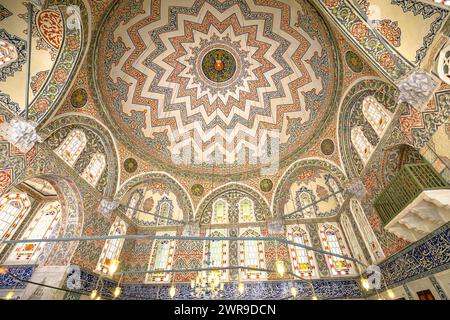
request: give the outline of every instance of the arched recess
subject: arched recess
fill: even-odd
[[[88,165],[91,158],[98,146],[104,152],[106,157],[106,165],[105,172],[106,180],[103,192],[105,197],[112,198],[117,190],[119,170],[119,161],[115,142],[109,130],[95,119],[87,116],[76,114],[70,114],[57,117],[39,131],[49,148],[54,149],[62,142],[65,137],[72,129],[81,128],[90,133],[91,137],[90,141],[92,152],[86,151],[86,157],[77,160],[75,167],[84,168]]]
[[[161,172],[148,172],[132,177],[123,184],[120,187],[114,198],[115,201],[127,207],[131,198],[136,191],[142,194],[141,200],[138,204],[140,210],[148,211],[154,213],[159,204],[163,203],[167,200],[164,195],[167,191],[175,195],[177,204],[182,211],[182,220],[185,222],[189,222],[194,220],[193,203],[184,187],[174,178],[168,174]],[[157,188],[162,196],[157,203],[153,203],[151,207],[146,210],[145,205],[145,195],[141,189],[150,186],[155,186],[151,189]],[[141,225],[148,226],[158,225],[158,218],[154,222],[154,223],[132,219],[132,220]]]
[[[306,169],[318,169],[328,173],[331,178],[334,179],[335,183],[342,189],[347,180],[345,173],[338,167],[330,161],[318,158],[308,158],[306,159],[302,159],[295,162],[288,168],[279,181],[275,189],[272,200],[272,211],[274,216],[280,217],[284,214],[284,205],[290,193],[289,189],[293,183],[297,180],[298,174]],[[329,186],[330,190],[334,190],[334,186],[330,184]],[[341,202],[338,198],[337,202]],[[335,191],[331,193],[337,192]]]
[[[30,175],[24,180],[20,181],[17,185],[24,183],[32,179],[41,179],[49,183],[56,192],[58,201],[61,205],[61,217],[59,221],[59,230],[56,236],[57,238],[80,237],[82,234],[84,219],[84,203],[80,192],[75,183],[67,178],[52,174],[43,174],[41,175]],[[38,263],[40,267],[67,267],[70,263],[78,246],[78,242],[57,242],[46,245],[41,255]]]
[[[339,113],[338,126],[339,148],[343,164],[348,177],[351,178],[359,175],[364,168],[365,164],[352,142],[352,128],[360,127],[365,137],[371,145],[375,148],[381,139],[365,117],[362,111],[363,100],[368,97],[372,97],[388,111],[393,115],[396,111],[399,92],[394,86],[379,79],[366,79],[355,82],[346,93],[341,103]]]
[[[256,190],[249,186],[239,183],[228,183],[213,190],[202,200],[197,209],[195,217],[195,222],[201,224],[207,224],[211,223],[212,212],[213,210],[213,205],[217,199],[222,199],[227,202],[227,209],[228,217],[227,221],[230,223],[239,223],[239,205],[243,199],[250,200],[253,205],[254,216],[256,221],[266,221],[270,219],[272,215],[271,214],[269,205],[264,197]]]

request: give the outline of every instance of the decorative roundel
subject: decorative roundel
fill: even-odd
[[[204,187],[200,184],[194,184],[191,188],[191,192],[194,196],[198,196],[197,197],[202,195],[204,191]]]
[[[70,101],[72,106],[75,108],[81,108],[85,106],[87,102],[87,94],[86,90],[82,89],[83,88],[78,88],[72,93]]]
[[[126,172],[131,173],[135,172],[137,169],[137,165],[138,167],[137,161],[133,158],[129,158],[124,161],[124,167]]]
[[[363,62],[359,56],[355,53],[352,51],[347,51],[345,57],[346,61],[348,65],[352,71],[358,73],[362,71],[363,67]]]
[[[272,180],[268,179],[262,179],[260,183],[260,189],[264,192],[269,192],[271,191],[273,187],[273,183]]]
[[[224,82],[230,80],[236,72],[236,61],[231,53],[223,49],[213,49],[206,54],[203,58],[202,63],[202,70],[204,75],[210,80],[214,82]]]
[[[322,141],[321,146],[321,150],[323,154],[328,156],[329,155],[333,154],[334,150],[334,142],[330,139],[326,139]]]
[[[144,201],[143,206],[143,210],[146,211],[151,211],[153,209],[154,205],[154,201],[152,197],[151,197],[149,198],[148,198]]]

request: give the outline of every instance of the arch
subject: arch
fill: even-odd
[[[209,240],[205,241],[204,250],[203,263],[204,267],[227,267],[229,262],[229,240]],[[213,229],[207,233],[207,236],[212,237],[223,237],[227,236],[227,230]],[[221,280],[226,281],[228,278],[228,270],[220,270],[218,272]]]
[[[364,135],[371,144],[376,147],[380,139],[378,135],[369,123],[364,117],[362,110],[363,101],[366,97],[371,96],[375,98],[377,102],[384,106],[387,111],[394,114],[398,107],[397,105],[399,93],[398,89],[390,83],[385,82],[378,78],[366,78],[355,81],[349,88],[343,97],[339,109],[339,115],[337,128],[338,136],[338,145],[342,162],[347,174],[350,179],[359,175],[363,169],[365,164],[354,147],[352,141],[352,128],[360,126]]]
[[[193,205],[192,200],[189,196],[185,188],[174,178],[168,174],[163,172],[149,172],[137,175],[129,179],[122,184],[114,197],[114,201],[121,203],[127,200],[131,196],[130,192],[134,190],[138,185],[151,181],[162,181],[168,186],[170,191],[174,193],[177,197],[177,200],[183,211],[183,221],[188,222],[194,220]]]
[[[106,240],[96,267],[96,271],[106,274],[110,273],[110,267],[117,263],[125,239],[108,239]],[[125,235],[127,232],[127,226],[125,222],[118,217],[117,216],[110,229],[108,235]]]
[[[384,253],[372,228],[364,212],[362,207],[357,199],[352,198],[350,201],[350,210],[353,217],[365,243],[373,262],[376,263],[380,261],[385,257]]]
[[[239,265],[253,268],[262,269],[266,268],[265,258],[264,241],[244,240],[239,242]],[[263,279],[267,277],[267,273],[263,271],[255,270],[241,270],[240,275],[241,280],[258,280]],[[261,235],[259,228],[252,228],[241,231],[240,237],[260,237]]]
[[[152,251],[149,261],[149,265],[148,269],[156,271],[163,270],[171,270],[173,265],[176,242],[175,240],[155,240],[153,244]],[[165,272],[155,273],[147,274],[146,282],[167,282],[171,280],[172,274]],[[173,236],[176,235],[172,232],[157,232],[156,235],[162,235]]]
[[[374,147],[368,140],[365,136],[363,130],[361,126],[356,126],[358,127],[353,127],[351,130],[351,139],[352,145],[356,150],[358,154],[358,155],[364,164],[366,164],[369,160],[373,153],[375,148]]]
[[[345,234],[351,249],[354,258],[365,264],[367,264],[367,260],[366,260],[365,256],[356,236],[355,232],[349,217],[347,214],[342,214],[341,217],[341,223],[344,234]],[[364,271],[361,266],[357,264],[358,269],[362,272]]]
[[[307,168],[317,168],[328,172],[329,175],[335,179],[336,183],[342,187],[347,182],[347,178],[343,170],[333,163],[325,159],[315,158],[304,158],[306,159],[301,159],[293,163],[283,174],[277,184],[272,197],[272,211],[274,216],[282,217],[284,210],[281,199],[282,199],[287,195],[289,195],[289,189],[292,183],[295,181],[298,171]]]
[[[313,253],[309,250],[300,247],[289,245],[289,249],[291,260],[292,267],[294,274],[301,277],[310,276],[308,277],[316,276],[317,274],[316,262]],[[310,238],[308,233],[303,227],[296,225],[291,226],[287,226],[287,240],[293,242],[304,245],[308,245],[311,246]]]
[[[82,234],[84,219],[84,203],[79,190],[75,183],[71,180],[54,174],[43,174],[41,175],[32,175],[28,176],[17,183],[18,185],[32,178],[38,178],[49,182],[56,192],[58,200],[61,205],[61,218],[59,221],[59,232],[54,236],[60,238],[67,237],[80,237]],[[68,266],[78,247],[78,242],[59,242],[46,245],[41,255],[40,260],[40,266]]]
[[[55,151],[56,154],[60,156],[63,160],[73,167],[76,162],[83,151],[86,145],[87,140],[85,135],[83,131],[79,129],[73,129]]]
[[[213,205],[212,218],[212,223],[214,224],[219,223],[217,224],[224,223],[228,223],[228,206],[227,202],[223,199],[219,198],[219,199],[215,200]]]
[[[320,234],[322,245],[324,250],[347,257],[350,256],[344,238],[342,237],[340,229],[336,226],[330,223],[327,223],[320,226]],[[326,255],[327,263],[332,276],[348,275],[352,273],[352,263],[339,257],[332,255]]]
[[[126,210],[126,216],[131,219],[133,218],[137,208],[139,207],[141,202],[143,198],[142,192],[139,191],[141,190],[136,190],[131,196],[131,197],[128,202],[128,207]]]
[[[103,192],[105,197],[112,198],[117,190],[119,173],[120,173],[120,167],[116,143],[108,128],[107,128],[96,119],[88,116],[77,114],[69,113],[54,118],[53,120],[40,130],[40,133],[45,140],[45,143],[52,145],[51,141],[49,141],[49,138],[56,134],[60,130],[69,126],[84,128],[93,132],[100,140],[105,152],[107,173],[106,174],[106,184],[105,189]],[[58,138],[54,138],[57,142]]]
[[[240,199],[238,204],[239,210],[239,222],[252,222],[256,221],[254,213],[254,202],[247,197],[243,197],[245,198]]]
[[[196,223],[209,224],[211,220],[212,212],[212,206],[215,200],[231,194],[236,194],[238,199],[237,202],[241,199],[247,197],[253,202],[256,221],[264,221],[271,218],[271,212],[267,201],[258,191],[251,187],[240,183],[228,183],[213,190],[207,194],[198,206],[195,217]],[[238,223],[239,221],[238,203],[235,203],[236,210],[227,209],[229,214],[228,219],[228,223]]]
[[[90,162],[83,172],[82,177],[91,184],[94,188],[105,168],[106,164],[105,156],[103,154],[97,153],[92,158]]]
[[[392,118],[392,114],[385,109],[383,105],[379,103],[375,97],[370,95],[371,96],[366,96],[363,100],[362,105],[362,109],[364,117],[370,124],[380,138],[383,134],[387,128],[389,123]]]

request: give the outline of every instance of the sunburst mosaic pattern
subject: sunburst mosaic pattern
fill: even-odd
[[[281,159],[290,156],[306,145],[320,128],[334,98],[337,82],[334,71],[335,65],[333,43],[323,21],[313,7],[306,1],[231,0],[227,1],[155,1],[135,1],[134,6],[121,2],[111,11],[103,29],[105,34],[98,45],[99,57],[96,76],[104,108],[123,140],[137,148],[146,157],[156,159],[163,163],[172,163],[171,155],[188,146],[192,151],[192,163],[182,165],[189,169],[198,170],[205,166],[207,157],[221,155],[224,164],[234,164],[236,168],[258,168],[257,164],[239,158],[240,152],[261,154],[263,145],[271,139],[278,139]]]

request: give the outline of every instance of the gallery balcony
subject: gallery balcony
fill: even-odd
[[[444,179],[427,163],[421,163],[419,164],[410,164],[403,166],[393,179],[377,198],[374,203],[375,208],[380,216],[385,229],[401,238],[411,242],[416,241],[433,231],[450,220],[450,187]]]

